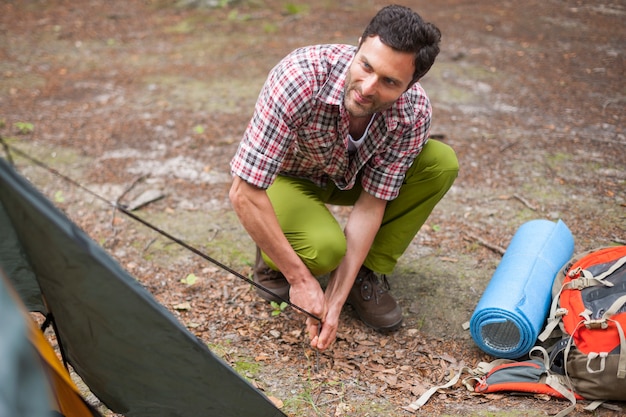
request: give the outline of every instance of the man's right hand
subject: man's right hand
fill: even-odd
[[[291,284],[290,293],[290,301],[299,307],[324,321],[327,310],[324,293],[319,283],[315,277],[311,275],[311,277],[296,283]],[[311,317],[307,321],[307,331],[311,339],[317,335],[319,322]]]
[[[319,283],[304,264],[293,249],[281,229],[266,191],[247,183],[240,178],[235,176],[229,194],[233,207],[241,222],[252,238],[276,265],[290,284],[290,301],[299,307],[315,316],[324,320],[327,310],[324,293]],[[309,325],[307,321],[307,330],[311,338],[317,336],[317,324]]]

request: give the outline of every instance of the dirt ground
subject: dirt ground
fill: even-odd
[[[435,106],[433,132],[457,150],[461,167],[459,179],[415,239],[389,281],[406,314],[404,328],[391,335],[379,335],[361,324],[346,306],[337,343],[321,355],[310,350],[303,334],[303,318],[289,309],[273,317],[271,307],[257,299],[250,285],[127,218],[114,216],[110,208],[79,189],[15,156],[17,167],[210,347],[292,416],[411,416],[405,408],[427,389],[447,381],[462,362],[473,367],[480,361],[493,359],[481,352],[461,325],[468,320],[517,228],[531,219],[563,220],[575,236],[576,252],[626,241],[626,86],[626,1],[616,0],[441,1],[404,1],[443,31],[442,53],[423,83]],[[248,276],[255,248],[228,205],[229,161],[250,116],[265,75],[276,62],[295,47],[318,43],[355,43],[369,18],[386,3],[368,0],[293,2],[278,0],[216,1],[218,7],[195,7],[207,1],[0,1],[0,134],[16,146],[110,200],[134,204],[144,191],[160,197],[141,206],[136,213]],[[436,394],[416,415],[439,416],[539,416],[556,414],[566,403],[537,396],[475,395],[460,384]],[[620,412],[602,409],[594,415],[617,416]],[[580,405],[574,416],[586,415]],[[335,210],[344,219],[347,211]]]

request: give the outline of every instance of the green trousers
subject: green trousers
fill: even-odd
[[[293,248],[313,274],[319,276],[328,273],[337,268],[345,254],[347,245],[343,229],[326,205],[354,205],[362,190],[360,184],[349,190],[338,190],[332,182],[325,188],[320,188],[308,180],[279,176],[267,191],[282,230]],[[387,203],[381,225],[363,265],[374,271],[383,274],[390,274],[401,256],[435,207],[452,185],[458,174],[458,161],[452,148],[441,142],[430,139],[407,172],[406,176],[397,198]],[[263,253],[264,261],[272,268],[277,269],[276,265]]]

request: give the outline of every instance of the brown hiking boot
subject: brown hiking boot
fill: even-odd
[[[257,294],[262,298],[268,301],[274,301],[279,303],[284,300],[272,295],[275,294],[281,297],[285,300],[289,300],[289,293],[290,285],[282,273],[271,269],[264,261],[259,247],[257,245],[256,252],[256,259],[253,271],[253,276],[254,282],[271,291],[273,294],[267,292],[257,287],[255,287]]]
[[[358,274],[348,297],[347,301],[356,311],[358,315],[364,323],[378,331],[385,332],[397,330],[400,326],[402,322],[402,311],[394,299],[389,292],[390,288],[389,284],[385,275],[381,275],[380,279],[372,270],[362,266]]]

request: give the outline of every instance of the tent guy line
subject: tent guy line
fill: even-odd
[[[11,154],[13,152],[28,160],[34,164],[79,188],[87,193],[111,206],[125,215],[140,223],[186,249],[237,277],[258,288],[278,298],[293,308],[316,320],[321,323],[321,319],[297,305],[282,297],[261,285],[246,277],[240,273],[189,244],[154,225],[131,212],[123,205],[117,202],[110,201],[74,180],[21,150],[7,143],[4,138],[0,135],[0,141],[7,155],[7,159],[10,164],[14,165]]]

